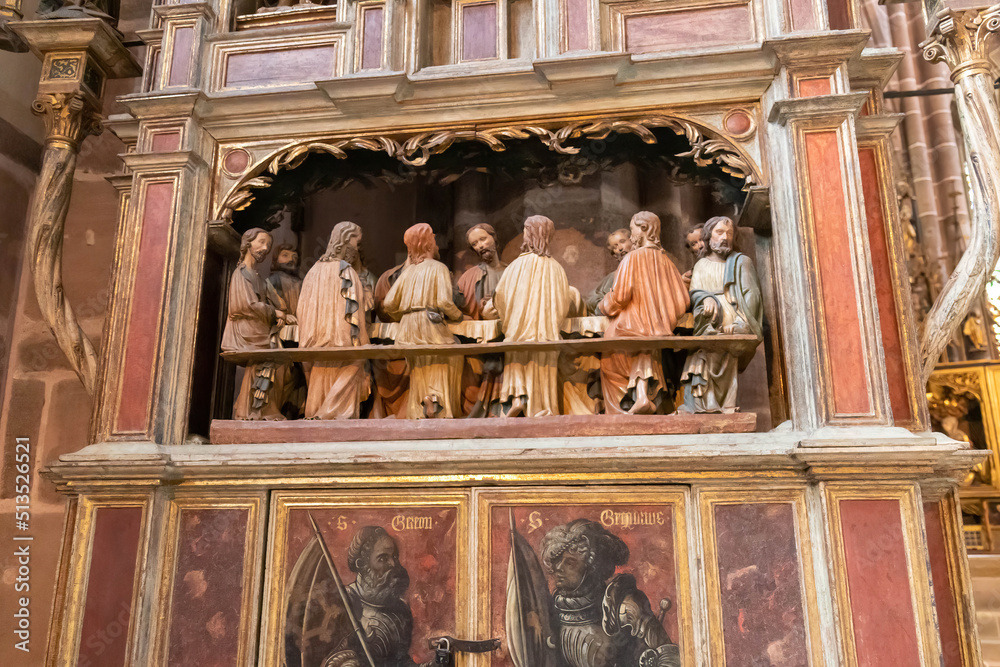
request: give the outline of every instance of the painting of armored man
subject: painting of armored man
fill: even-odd
[[[284,605],[283,667],[420,667],[433,664],[433,653],[428,647],[427,638],[453,633],[456,620],[455,596],[457,510],[439,507],[371,508],[295,509],[289,512]]]
[[[534,506],[522,507],[497,505],[491,508],[491,634],[504,638],[504,649],[492,659],[495,667],[681,667],[681,657],[678,641],[677,579],[674,551],[673,505],[620,505]]]

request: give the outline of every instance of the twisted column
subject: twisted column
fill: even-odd
[[[943,9],[936,16],[937,23],[931,37],[921,44],[925,58],[932,62],[944,62],[949,66],[954,84],[959,117],[967,149],[973,211],[970,241],[955,270],[938,296],[928,316],[921,344],[922,380],[926,383],[955,331],[980,295],[1000,256],[1000,133],[1000,116],[993,88],[994,75],[986,58],[986,40],[1000,28],[1000,4],[982,11],[958,11]]]
[[[62,350],[89,393],[93,395],[96,382],[97,356],[93,345],[81,327],[70,304],[65,297],[62,278],[62,265],[64,230],[71,194],[80,141],[88,135],[101,133],[100,117],[80,92],[40,94],[31,107],[35,113],[42,116],[46,126],[46,136],[41,168],[30,211],[28,245],[31,251],[33,277],[36,296],[42,313]]]

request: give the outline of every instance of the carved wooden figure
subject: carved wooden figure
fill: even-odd
[[[565,270],[549,253],[549,244],[554,231],[554,223],[545,216],[531,216],[525,220],[522,252],[506,269],[498,284],[492,303],[487,305],[487,315],[494,313],[500,318],[506,341],[550,341],[561,339],[560,328],[570,309],[570,289]],[[506,416],[539,416],[559,414],[557,367],[559,352],[510,352],[505,355],[504,374],[500,393]]]
[[[371,297],[353,266],[356,261],[362,230],[356,223],[344,221],[337,224],[332,231],[327,251],[306,274],[299,300],[300,338],[302,347],[347,347],[369,344],[365,313],[372,308]],[[365,360],[314,363],[309,373],[305,417],[309,419],[339,419],[359,417],[361,403],[370,395],[370,381]]]
[[[243,234],[240,248],[241,258],[230,280],[228,300],[228,313],[221,346],[224,352],[251,349],[268,349],[275,347],[276,331],[285,323],[295,324],[295,318],[280,309],[277,296],[257,271],[257,265],[267,257],[272,245],[272,236],[261,228],[252,228]],[[247,366],[234,406],[233,419],[255,419],[282,420],[281,404],[286,367],[271,361]]]
[[[630,229],[622,228],[611,233],[607,239],[607,252],[620,263],[624,256],[634,248],[632,243]],[[601,315],[600,304],[606,294],[612,289],[617,271],[617,267],[602,279],[601,283],[586,297],[586,305],[589,313]]]
[[[409,384],[406,361],[402,359],[387,360],[373,359],[372,366],[376,394],[369,418],[405,418],[406,414]],[[374,287],[375,315],[381,322],[390,322],[394,320],[382,309],[386,296],[399,277],[407,263],[405,262],[384,272],[377,280]]]
[[[470,247],[479,255],[481,262],[465,271],[458,279],[457,286],[464,301],[459,307],[468,318],[479,320],[484,319],[483,309],[492,297],[507,264],[500,261],[496,230],[488,223],[480,223],[470,228],[466,234],[466,239]],[[502,376],[502,357],[498,355],[466,356],[463,372],[463,413],[475,417],[488,416],[498,409],[500,384]]]
[[[444,320],[458,321],[463,315],[453,301],[451,273],[444,264],[434,258],[437,248],[432,228],[427,223],[420,223],[408,229],[403,236],[408,250],[407,264],[386,296],[382,307],[388,315],[401,323],[395,341],[401,345],[431,345],[452,344],[457,341]],[[410,419],[431,418],[449,418],[459,416],[461,409],[461,391],[460,386],[463,361],[462,356],[409,355],[410,386],[406,415]]]
[[[660,246],[660,220],[654,213],[643,211],[633,216],[630,225],[634,250],[625,256],[619,267],[613,288],[603,299],[600,309],[612,319],[605,333],[605,338],[661,336],[671,335],[678,320],[688,309],[689,296],[680,273]],[[604,353],[601,365],[602,386],[606,412],[613,413],[651,414],[657,411],[667,387],[660,351],[644,351],[636,353]]]
[[[299,254],[293,245],[281,244],[275,248],[272,254],[271,274],[268,279],[269,284],[277,295],[280,309],[297,318],[297,306],[302,285],[302,280],[299,276]],[[281,403],[283,413],[289,418],[297,418],[302,415],[305,406],[307,386],[302,365],[296,362],[289,365]],[[279,346],[284,347],[297,347],[299,338],[298,324],[287,323],[278,330]]]
[[[693,269],[690,288],[695,324],[695,335],[730,334],[752,334],[762,338],[763,305],[757,274],[749,258],[735,249],[735,224],[729,217],[713,217],[705,223],[702,234],[703,241],[702,256]],[[737,375],[752,359],[753,352],[740,358],[726,351],[697,350],[688,357],[683,372],[684,402],[679,411],[693,413],[736,413]]]

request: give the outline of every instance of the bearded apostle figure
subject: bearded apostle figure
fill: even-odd
[[[281,309],[279,297],[259,273],[256,267],[266,258],[272,247],[272,237],[265,229],[253,228],[242,234],[240,250],[241,258],[229,282],[228,311],[221,347],[223,351],[264,350],[276,347],[276,333],[284,323],[294,324],[296,320]],[[281,406],[286,367],[271,361],[247,365],[233,409],[233,419],[266,420],[282,420]]]
[[[374,305],[354,267],[363,230],[355,223],[345,221],[337,224],[333,229],[326,252],[309,271],[304,279],[298,304],[300,343],[302,347],[350,347],[368,344],[365,313]],[[366,362],[361,360],[314,363],[308,374],[308,389],[304,416],[308,419],[337,419],[358,418],[361,404],[370,394],[370,383]]]
[[[570,309],[570,289],[565,270],[549,253],[549,244],[554,231],[554,224],[548,217],[537,215],[525,219],[521,254],[505,270],[498,284],[492,302],[486,306],[487,315],[494,314],[499,317],[506,341],[520,342],[535,341],[555,341],[561,338],[560,328]],[[546,352],[506,352],[500,396],[506,416],[542,416],[559,414],[558,384],[558,351]]]
[[[678,320],[688,309],[689,296],[679,271],[660,246],[660,220],[654,213],[643,211],[633,216],[630,225],[634,249],[626,255],[619,266],[613,287],[601,302],[600,309],[611,319],[604,338],[646,337],[671,335]],[[667,386],[663,372],[661,352],[655,350],[628,353],[616,352],[603,354],[601,364],[602,388],[606,411],[610,413],[653,414],[658,410]]]
[[[735,250],[735,223],[728,217],[719,216],[709,219],[703,227],[702,236],[704,244],[698,261],[693,268],[690,287],[696,335],[731,334],[752,334],[762,339],[763,307],[758,277],[749,257]],[[684,402],[678,411],[690,413],[732,413],[737,411],[737,374],[752,360],[753,352],[739,357],[724,351],[697,350],[687,357],[681,379],[684,390]]]
[[[394,341],[400,345],[431,345],[452,344],[457,342],[444,320],[459,321],[463,315],[453,301],[451,273],[444,264],[434,258],[438,251],[432,228],[427,223],[420,223],[405,231],[404,240],[408,253],[406,264],[384,299],[383,309],[388,316],[401,322]],[[460,385],[463,362],[463,356],[437,356],[416,354],[406,356],[409,367],[409,392],[406,407],[406,416],[411,419],[430,418],[449,418],[459,416],[461,411],[461,398]]]

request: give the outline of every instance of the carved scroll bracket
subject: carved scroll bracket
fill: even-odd
[[[938,296],[928,316],[921,343],[922,378],[925,384],[956,330],[980,295],[1000,256],[1000,116],[993,88],[994,74],[986,57],[988,38],[1000,28],[1000,4],[981,11],[959,11],[944,9],[937,13],[933,35],[921,45],[925,59],[934,62],[944,62],[949,66],[954,83],[959,117],[966,145],[971,177],[972,229],[968,245],[955,270]]]

